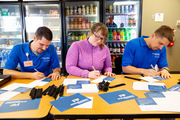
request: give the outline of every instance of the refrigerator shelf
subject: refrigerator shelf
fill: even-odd
[[[137,13],[106,13],[106,15],[137,15]]]
[[[9,17],[10,19],[10,17],[13,18],[13,17],[16,18],[20,18],[20,16],[0,16],[0,20],[1,19]]]
[[[69,16],[65,16],[68,17],[97,17],[97,15],[67,15]]]
[[[111,55],[123,55],[123,53],[111,53]]]
[[[108,42],[127,42],[131,40],[114,40],[112,41],[105,41]]]
[[[135,27],[108,27],[108,29],[114,29],[119,28],[117,29],[126,28],[137,28]]]
[[[28,17],[38,17],[51,18],[58,18],[59,20],[59,14],[29,14]]]
[[[75,32],[78,31],[76,32],[83,31],[90,31],[90,29],[74,29],[72,30],[68,30],[69,32],[73,31],[71,32]]]

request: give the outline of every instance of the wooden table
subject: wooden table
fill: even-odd
[[[39,109],[31,110],[18,111],[12,112],[0,113],[0,119],[24,119],[22,120],[29,119],[27,120],[32,119],[47,119],[49,112],[52,106],[49,102],[55,100],[54,98],[48,95],[45,96],[43,95],[40,102],[39,107]],[[12,79],[11,81],[0,87],[1,88],[2,88],[13,83],[20,83],[27,84],[35,80],[27,79]],[[31,99],[30,95],[29,97],[30,89],[29,91],[25,93],[21,93],[9,100],[16,100],[27,99]],[[58,85],[62,84],[62,82],[64,78],[63,78],[60,80],[52,81],[41,87],[35,87],[38,88],[43,88],[43,91],[48,87],[53,84]],[[0,101],[0,105],[4,104],[3,103],[3,101]]]
[[[97,95],[106,92],[99,91],[99,93],[89,93],[81,94],[88,97],[93,97],[93,108],[91,109],[86,109],[74,108],[61,112],[54,107],[50,110],[50,114],[51,118],[56,119],[60,118],[61,119],[101,119],[120,118],[180,118],[180,113],[178,112],[171,112],[151,111],[141,111],[138,105],[134,99],[126,101],[113,104],[109,104],[105,102],[102,98]],[[135,82],[135,80],[124,78],[124,75],[115,75],[116,79],[111,82],[110,85],[113,85],[121,83],[125,83],[127,85],[123,86],[109,89],[108,92],[116,91],[125,89],[126,90],[131,93],[135,95],[139,98],[145,98],[147,97],[143,94],[147,92],[148,91],[145,91],[133,90],[132,85],[133,87],[133,82]],[[165,83],[166,87],[168,88],[176,84],[180,78],[180,74],[172,74],[173,78],[171,78],[167,80],[159,81],[160,82]],[[139,75],[127,75],[129,76],[138,78],[142,76]],[[65,91],[64,96],[68,96],[73,94],[68,94],[66,93],[67,87],[65,87]],[[79,78],[81,77],[69,76],[67,77],[70,78]]]

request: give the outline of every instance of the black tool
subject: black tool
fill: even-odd
[[[120,83],[122,84],[118,84],[113,86],[109,86],[109,88],[113,88],[126,85],[125,83]]]
[[[137,78],[130,77],[128,76],[124,76],[124,78],[127,78],[135,80],[141,81],[141,79]]]
[[[110,82],[109,84],[109,82],[105,82],[103,79],[102,83],[101,81],[98,86],[99,86],[99,90],[102,90],[106,92],[108,90]]]

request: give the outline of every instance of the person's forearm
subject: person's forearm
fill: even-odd
[[[144,74],[144,71],[143,73],[144,69],[140,68],[137,68],[132,66],[128,66],[126,67],[122,67],[122,69],[124,73],[135,74]]]
[[[164,69],[168,71],[169,73],[169,68],[168,67],[164,67],[158,70],[161,71]]]
[[[27,79],[33,79],[31,74],[33,73],[25,72],[21,72],[13,70],[4,69],[3,71],[3,75],[11,75],[11,78],[27,78],[25,79],[29,78]]]
[[[56,68],[52,71],[54,72],[52,73],[59,72],[60,75],[61,69],[60,68]]]

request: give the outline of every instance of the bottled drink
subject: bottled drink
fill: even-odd
[[[71,35],[71,33],[68,33],[67,41],[68,40],[72,40]]]
[[[124,53],[124,45],[125,44],[121,43],[121,47],[120,52],[123,53]]]
[[[116,38],[118,40],[120,40],[120,29],[117,29],[117,33]]]
[[[75,33],[72,33],[71,39],[74,40],[75,40]]]
[[[77,29],[78,29],[78,20],[79,19],[75,18],[75,24],[74,28]]]
[[[113,27],[117,28],[117,24],[113,22]]]
[[[82,29],[86,29],[86,22],[84,17],[82,20]]]
[[[74,15],[77,15],[77,7],[75,5],[74,10]]]
[[[124,29],[122,29],[124,28],[120,29],[120,40],[123,41],[124,39]]]
[[[129,13],[133,12],[133,10],[131,9],[133,9],[131,4],[130,6],[129,4],[128,9]]]
[[[75,35],[75,40],[79,40],[79,37],[77,32]]]
[[[78,20],[79,24],[78,25],[78,29],[82,29],[82,18],[79,18]]]
[[[109,43],[109,50],[111,54],[113,52],[112,47],[112,43]]]
[[[135,27],[136,25],[136,20],[134,15],[131,17],[133,17],[132,20],[132,26]]]
[[[74,29],[75,25],[74,24],[74,18],[71,18],[71,29]]]
[[[87,38],[86,33],[85,31],[82,36],[82,39],[85,40]]]
[[[89,6],[87,4],[86,9],[86,14],[89,15]]]
[[[69,15],[69,6],[67,6],[66,9],[66,15]]]
[[[132,20],[130,14],[128,17],[128,25],[130,28],[132,24]]]
[[[97,14],[97,5],[95,5],[93,10],[93,14]]]
[[[82,38],[82,34],[79,34],[79,41],[80,41],[84,40]]]
[[[109,13],[112,13],[113,7],[112,3],[110,6],[109,4]]]
[[[114,41],[113,48],[113,53],[116,54],[116,43]]]
[[[113,39],[113,34],[112,29],[110,29],[109,34],[109,41],[112,41]]]
[[[116,7],[118,6],[114,5],[113,6],[113,13],[116,13]]]
[[[113,29],[113,41],[117,40],[116,39],[116,29]]]
[[[117,47],[116,52],[119,53],[120,53],[120,43],[117,43]]]
[[[125,5],[124,8],[124,13],[128,13],[128,5]]]
[[[81,8],[81,6],[78,6],[78,15],[82,15]]]
[[[133,29],[131,31],[131,39],[137,38],[136,37],[136,31],[137,30]]]
[[[124,5],[121,5],[121,13],[124,13]]]
[[[68,22],[67,27],[69,29],[71,29],[71,18],[67,18],[67,24]]]
[[[93,12],[93,4],[90,4],[90,13],[92,16]]]
[[[109,13],[109,7],[110,6],[106,5],[106,13]]]
[[[86,13],[85,9],[85,5],[82,5],[82,15],[85,15]]]
[[[111,19],[109,24],[109,28],[110,26],[112,29],[113,25],[113,20]]]
[[[87,19],[86,24],[86,29],[90,29],[90,24],[89,19]]]
[[[120,10],[120,5],[117,5],[117,11],[115,12],[120,13],[121,13]]]
[[[73,6],[70,6],[70,15],[73,15]]]

